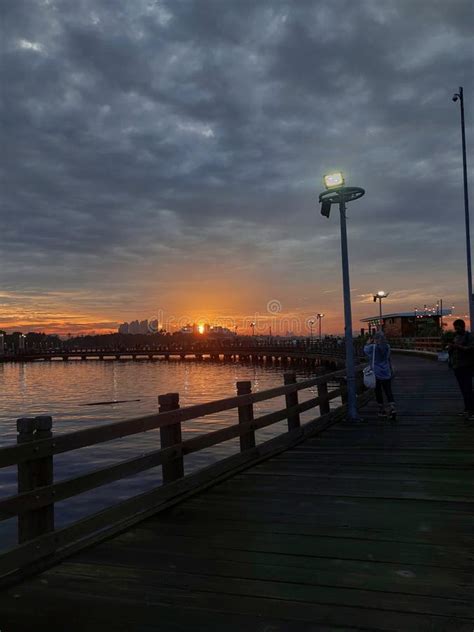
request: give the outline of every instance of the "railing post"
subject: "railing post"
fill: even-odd
[[[288,431],[295,429],[300,427],[300,415],[298,411],[294,413],[288,413]],[[298,391],[293,392],[285,395],[286,404],[286,408],[289,409],[298,406]],[[284,373],[284,385],[296,384],[296,374],[293,372],[289,373]]]
[[[36,487],[41,487],[53,484],[53,454],[36,460]],[[54,530],[54,502],[36,511],[37,517],[38,534],[47,533]],[[35,440],[40,440],[52,438],[52,425],[53,421],[51,416],[39,416],[35,417],[36,425]]]
[[[247,422],[253,421],[254,417],[253,408],[253,403],[238,406],[238,414],[239,424]],[[240,436],[240,446],[241,452],[255,448],[255,432],[251,430]],[[237,395],[242,395],[251,394],[251,381],[237,381]]]
[[[344,378],[340,378],[341,398],[342,404],[345,405],[347,404],[348,400],[347,381],[346,377],[342,377]]]
[[[319,407],[321,416],[330,413],[330,403],[328,399],[328,386],[327,381],[323,383],[317,385],[318,398],[320,398],[320,402]]]
[[[19,463],[17,467],[18,473],[18,493],[32,491],[39,487],[53,484],[53,456],[49,455],[40,459],[36,459]],[[44,507],[19,514],[18,519],[18,540],[19,544],[54,530],[54,503]],[[48,416],[40,416],[35,418],[21,418],[17,420],[17,429],[18,433],[17,442],[19,444],[36,441],[52,437],[52,418]]]
[[[182,440],[181,423],[177,422],[176,424],[160,427],[160,433],[161,447],[162,449],[181,444]],[[184,467],[183,456],[181,455],[162,465],[163,483],[166,484],[174,481],[184,476]],[[159,412],[166,412],[176,410],[180,408],[179,403],[179,393],[169,393],[158,396]]]

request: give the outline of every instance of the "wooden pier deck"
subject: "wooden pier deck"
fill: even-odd
[[[245,471],[145,521],[123,533],[75,555],[35,577],[4,590],[0,599],[0,632],[33,631],[127,631],[134,632],[223,631],[296,632],[332,630],[467,631],[474,630],[474,428],[455,415],[462,406],[454,379],[445,365],[420,358],[399,356],[395,363],[399,373],[394,383],[400,421],[394,426],[376,416],[374,402],[364,409],[365,424],[350,427],[338,424],[306,442]]]

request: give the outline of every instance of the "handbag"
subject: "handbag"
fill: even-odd
[[[437,360],[441,362],[448,362],[449,360],[449,355],[447,351],[439,351],[437,355]]]
[[[375,343],[373,343],[373,348],[372,361],[371,365],[368,366],[363,369],[363,379],[364,385],[368,388],[375,388],[376,384],[376,377],[373,369],[375,357]]]

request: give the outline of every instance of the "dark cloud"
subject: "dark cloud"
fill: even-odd
[[[3,30],[1,63],[2,107],[2,194],[0,283],[10,291],[90,290],[96,298],[83,306],[98,312],[116,304],[118,288],[146,301],[152,287],[166,299],[169,283],[180,283],[200,264],[212,280],[217,262],[220,276],[235,280],[235,270],[240,270],[242,288],[248,275],[263,288],[284,294],[314,281],[315,270],[320,271],[319,289],[340,282],[336,215],[328,222],[319,216],[316,201],[324,171],[342,167],[351,183],[366,187],[367,196],[350,207],[351,255],[357,284],[374,284],[381,275],[392,285],[422,287],[463,297],[463,218],[458,107],[451,102],[451,93],[464,83],[467,102],[472,103],[472,48],[470,40],[473,12],[471,0],[343,0],[311,1],[269,0],[229,2],[218,0],[79,0],[7,0],[2,4]],[[468,140],[472,146],[472,124],[468,114]],[[432,255],[444,250],[443,261]]]

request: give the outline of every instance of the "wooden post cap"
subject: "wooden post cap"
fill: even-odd
[[[36,426],[36,430],[41,431],[48,431],[52,429],[52,427],[53,421],[51,416],[39,416],[35,417]]]
[[[36,422],[35,418],[31,417],[21,418],[17,419],[17,432],[21,434],[32,434],[36,428]]]
[[[238,394],[243,394],[252,392],[251,391],[251,381],[247,380],[243,381],[238,381],[236,385]]]
[[[158,400],[159,406],[164,410],[173,410],[179,408],[179,393],[166,393],[168,394],[159,395]]]

